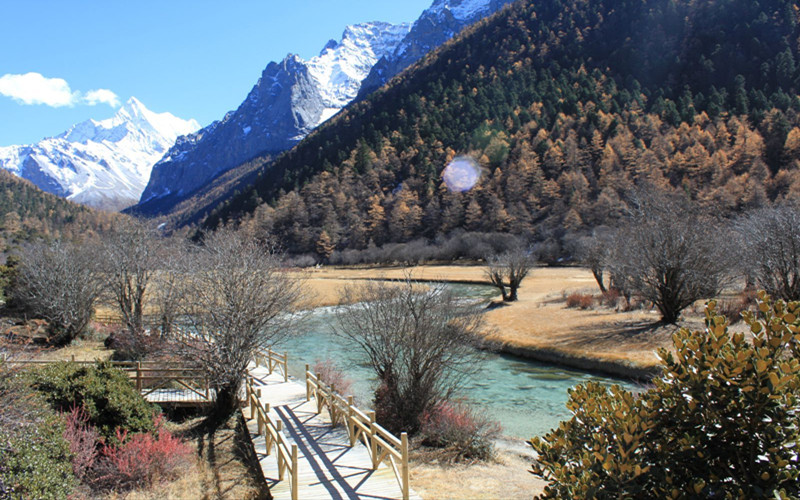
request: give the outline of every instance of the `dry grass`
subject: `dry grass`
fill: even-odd
[[[412,463],[410,474],[412,488],[423,498],[427,500],[454,499],[528,499],[542,492],[546,482],[526,472],[530,467],[531,459],[511,452],[500,452],[494,461],[471,464],[442,464],[433,462],[421,461],[412,454]]]
[[[113,351],[106,348],[101,340],[81,340],[79,339],[74,341],[70,345],[57,349],[42,349],[36,353],[35,359],[53,361],[67,361],[71,360],[73,356],[76,361],[109,360]]]

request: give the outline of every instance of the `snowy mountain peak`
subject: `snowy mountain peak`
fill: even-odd
[[[30,180],[46,191],[95,207],[117,209],[129,205],[138,199],[148,180],[152,167],[175,141],[177,137],[199,129],[199,124],[193,120],[182,120],[169,113],[156,113],[149,110],[138,99],[131,97],[112,117],[102,121],[88,120],[77,124],[61,135],[43,140],[35,145],[0,147],[0,167]]]
[[[406,36],[411,26],[407,23],[397,25],[381,22],[372,22],[350,25],[345,28],[340,42],[328,42],[320,55],[309,60],[306,64],[311,75],[319,84],[325,107],[329,109],[341,109],[357,95],[361,82],[367,75],[374,64],[382,57],[392,52],[399,42]],[[331,115],[327,114],[322,121]]]
[[[429,8],[429,12],[440,14],[446,12],[450,12],[455,19],[463,21],[468,20],[470,21],[482,17],[491,11],[491,0],[436,0],[433,5]]]

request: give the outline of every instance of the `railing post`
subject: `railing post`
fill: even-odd
[[[291,476],[291,496],[292,500],[298,500],[298,449],[296,444],[292,444],[291,455],[292,453]]]
[[[311,394],[310,379],[309,377],[310,373],[310,368],[309,364],[306,364],[305,367],[306,392],[306,402],[310,401]]]
[[[75,360],[75,356],[73,353],[71,356],[71,362],[73,362],[74,364]]]
[[[356,430],[355,432],[354,415],[354,397],[350,394],[347,399],[348,403],[347,427],[349,438],[350,443],[350,447],[354,447],[356,439],[355,436]]]
[[[139,392],[143,391],[142,390],[141,369],[141,362],[137,360],[136,369],[136,387]]]
[[[406,432],[401,433],[401,475],[402,477],[401,484],[403,500],[409,500],[410,493],[409,476],[408,440],[408,436]]]
[[[283,462],[283,457],[280,448],[279,448],[281,440],[280,433],[281,435],[283,425],[281,420],[278,420],[276,424],[277,434],[276,443],[276,447],[278,447],[277,454],[279,473],[279,480],[283,480],[284,476],[285,465]]]
[[[329,385],[330,391],[328,402],[329,415],[331,420],[331,425],[335,426],[337,422],[337,416],[338,414],[336,406],[335,385]]]
[[[320,373],[315,374],[317,387],[316,393],[317,407],[317,415],[321,412],[325,396],[321,385],[322,383],[320,379]],[[322,391],[322,397],[319,396]]]
[[[376,432],[375,412],[373,411],[368,414],[370,421],[370,429],[369,438],[370,448],[373,470],[376,470],[378,467],[378,444],[375,438]]]
[[[248,377],[246,377],[245,382],[245,386],[246,394],[245,403],[248,407],[251,403],[250,404],[251,396],[251,387],[252,379]]]
[[[284,381],[288,383],[288,352],[284,353],[283,363]]]

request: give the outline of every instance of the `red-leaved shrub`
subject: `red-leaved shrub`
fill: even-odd
[[[68,413],[64,413],[66,423],[63,435],[65,439],[69,444],[70,453],[72,454],[72,466],[74,475],[79,481],[83,481],[89,471],[93,467],[98,455],[98,446],[100,439],[99,433],[95,427],[89,424],[89,417],[84,408],[74,405]]]
[[[491,458],[494,452],[493,440],[500,435],[501,429],[498,423],[478,414],[466,404],[459,402],[441,402],[431,410],[423,414],[421,421],[421,435],[423,444],[434,447],[443,448],[450,452],[452,460],[483,460]]]
[[[117,446],[104,445],[101,450],[101,456],[94,470],[95,475],[93,483],[94,488],[121,491],[150,486],[161,481],[174,479],[188,462],[191,452],[190,448],[166,430],[163,425],[163,418],[160,416],[155,419],[155,433],[139,433],[130,435],[125,431],[117,431]]]

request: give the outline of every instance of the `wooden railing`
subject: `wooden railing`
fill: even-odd
[[[285,381],[288,381],[288,353],[280,354],[269,349],[258,350],[254,356],[254,361],[257,366],[266,366],[270,375],[277,369],[280,369]]]
[[[261,402],[261,389],[254,387],[254,378],[248,375],[246,383],[246,398],[250,413],[250,419],[257,419],[257,435],[265,435],[266,455],[271,455],[273,447],[277,450],[279,480],[283,481],[286,471],[290,476],[291,500],[298,500],[298,452],[297,445],[293,444],[289,447],[283,435],[283,422],[277,418],[273,419],[270,415],[270,404]]]
[[[335,392],[335,388],[327,385],[316,375],[311,372],[307,364],[305,373],[306,383],[306,400],[309,401],[313,396],[317,400],[317,413],[321,412],[322,408],[327,408],[333,424],[346,423],[351,448],[359,439],[369,448],[373,470],[377,469],[381,462],[387,461],[392,468],[400,486],[404,500],[408,500],[410,495],[408,439],[407,433],[403,432],[400,439],[384,428],[376,423],[374,411],[366,412],[359,409],[354,405],[353,396],[344,397]]]

